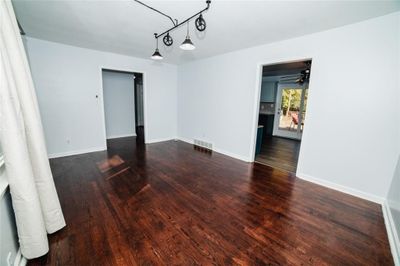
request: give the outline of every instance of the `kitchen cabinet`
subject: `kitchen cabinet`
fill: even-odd
[[[267,81],[263,81],[262,83],[261,92],[260,102],[275,102],[276,100],[276,82]]]
[[[260,112],[259,118],[258,125],[263,126],[264,126],[263,131],[263,136],[264,138],[270,136],[272,136],[273,132],[274,120],[275,115],[273,114],[261,114]]]

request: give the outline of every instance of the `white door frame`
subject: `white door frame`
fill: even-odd
[[[275,112],[275,116],[273,130],[273,136],[277,136],[287,138],[297,139],[300,140],[302,136],[301,125],[303,121],[303,117],[302,117],[304,105],[305,96],[305,92],[308,87],[309,86],[305,83],[301,85],[296,83],[278,83],[278,87],[276,97]],[[281,115],[281,111],[282,92],[284,88],[302,89],[300,104],[300,109],[298,118],[299,122],[295,130],[291,131],[279,129],[280,119]]]
[[[261,92],[262,80],[262,71],[264,66],[273,65],[283,63],[288,63],[304,61],[313,61],[312,57],[305,56],[294,60],[289,58],[288,59],[278,60],[280,59],[259,63],[257,64],[255,74],[256,85],[254,97],[253,122],[252,132],[251,137],[252,135],[250,146],[250,152],[248,161],[252,162],[256,161],[255,160],[256,140],[257,136],[258,123],[260,103]],[[300,149],[301,151],[302,147],[301,145]],[[304,134],[304,129],[303,132]]]
[[[129,69],[125,69],[117,67],[118,68],[114,67],[100,66],[99,70],[100,80],[100,87],[101,89],[99,95],[99,101],[101,102],[100,106],[102,115],[103,131],[103,149],[107,151],[107,146],[106,125],[105,112],[104,99],[103,76],[103,70],[115,71],[134,75],[134,73],[138,73],[142,74],[143,86],[143,108],[144,130],[144,140],[145,144],[148,134],[147,111],[146,107],[147,107],[146,101],[147,99],[147,92],[146,88],[147,84],[146,79],[146,72],[138,70]]]

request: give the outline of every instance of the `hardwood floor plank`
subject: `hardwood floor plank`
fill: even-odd
[[[108,141],[108,151],[61,158],[51,160],[51,165],[60,199],[68,226],[59,232],[50,236],[50,253],[44,257],[29,261],[29,265],[393,265],[381,210],[379,205],[299,179],[292,174],[263,165],[246,163],[217,153],[208,154],[194,150],[192,146],[182,142],[171,141],[147,145],[143,145],[134,138],[122,138]],[[119,155],[130,169],[108,180],[97,167],[98,162]]]
[[[298,140],[290,139],[279,137],[272,136],[268,136],[263,139],[261,150],[259,155],[257,155],[255,159],[258,162],[270,166],[294,173],[296,172],[301,142]]]

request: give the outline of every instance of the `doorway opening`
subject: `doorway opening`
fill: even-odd
[[[311,72],[311,60],[282,63],[262,66],[262,70],[261,87],[257,134],[255,154],[255,161],[276,168],[294,173],[296,172],[299,153],[303,131],[306,124],[306,119],[309,84],[309,80]]]
[[[144,143],[144,111],[143,88],[143,73],[122,71],[106,69],[102,69],[103,102],[104,108],[105,130],[106,140],[121,138],[135,138],[137,143]]]

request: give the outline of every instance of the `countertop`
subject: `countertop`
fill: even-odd
[[[259,115],[275,115],[275,113],[273,112],[261,112],[260,110]]]

